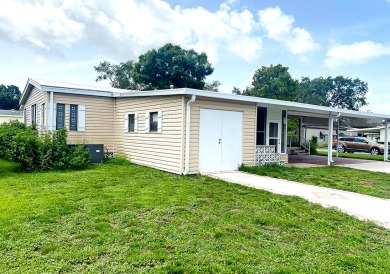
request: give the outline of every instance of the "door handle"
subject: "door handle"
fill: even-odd
[[[221,144],[222,139],[220,137],[219,140],[219,144]]]

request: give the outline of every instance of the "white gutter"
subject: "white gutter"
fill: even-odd
[[[191,110],[191,105],[195,102],[196,98],[196,95],[192,95],[191,100],[188,101],[186,107],[186,130],[185,149],[185,168],[183,172],[183,175],[187,175],[189,171],[190,159],[190,154],[189,156],[190,150],[190,126],[191,122],[190,118]]]
[[[54,131],[54,93],[52,92],[50,92],[49,110],[49,119],[48,130],[52,132]]]

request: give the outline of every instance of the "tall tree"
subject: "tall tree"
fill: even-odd
[[[356,79],[348,78],[342,76],[338,76],[334,78],[330,77],[324,78],[321,77],[311,80],[307,77],[303,77],[300,82],[299,101],[306,103],[335,107],[353,110],[358,110],[363,106],[368,105],[366,95],[368,91],[368,84],[357,78]]]
[[[254,77],[253,75],[252,85],[245,90],[243,94],[252,96],[283,100],[292,101],[297,101],[298,97],[298,93],[299,87],[298,81],[293,79],[289,73],[288,68],[279,64],[275,66],[273,64],[269,67],[263,66],[255,72]]]
[[[18,87],[14,85],[10,85],[8,86],[1,84],[0,87],[0,109],[10,110],[11,109],[18,109],[19,107],[19,102],[21,95],[21,93]]]
[[[116,88],[146,90],[189,87],[188,88],[204,89],[206,76],[211,75],[213,70],[205,53],[198,53],[193,50],[186,50],[177,45],[167,44],[157,50],[153,49],[140,56],[138,61],[129,61],[115,65],[105,61],[100,63],[95,69],[99,74],[96,81],[109,80],[111,85]]]
[[[209,83],[205,83],[204,90],[216,92],[220,91],[219,90],[219,86],[222,84],[217,80],[215,80]]]

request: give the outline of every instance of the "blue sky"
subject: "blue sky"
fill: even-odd
[[[147,50],[159,47],[169,42],[207,53],[215,69],[214,73],[207,80],[219,80],[223,84],[220,88],[221,92],[231,92],[233,86],[244,88],[249,85],[256,69],[273,64],[287,65],[292,76],[296,79],[306,76],[313,77],[342,75],[346,77],[359,78],[368,83],[370,91],[368,95],[369,106],[363,109],[386,114],[390,113],[390,0],[384,0],[270,0],[254,1],[227,0],[223,1],[191,0],[143,0],[91,0],[87,1],[69,0],[1,0],[0,8],[0,83],[18,85],[22,90],[28,77],[34,78],[88,84],[95,84],[96,75],[93,66],[104,60],[116,63],[136,58]],[[109,85],[106,81],[97,85]]]

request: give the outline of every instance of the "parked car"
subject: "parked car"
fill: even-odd
[[[338,147],[339,152],[347,152],[351,153],[356,152],[362,152],[371,153],[372,155],[376,155],[383,154],[385,149],[384,145],[375,142],[363,137],[342,137],[340,138],[339,139],[339,149]],[[333,140],[333,148],[336,148],[337,140]],[[390,148],[389,151],[390,153]]]

